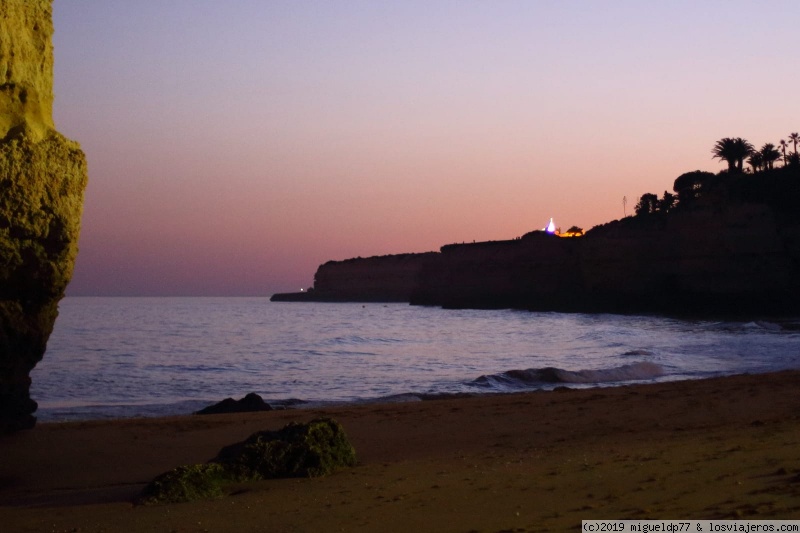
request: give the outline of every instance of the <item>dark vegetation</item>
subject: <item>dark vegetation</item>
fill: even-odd
[[[636,217],[642,217],[665,214],[677,209],[683,210],[698,206],[711,206],[726,203],[766,203],[773,207],[777,216],[785,220],[798,220],[800,213],[800,157],[797,146],[800,141],[800,133],[791,133],[786,140],[780,140],[778,144],[765,143],[759,150],[742,137],[724,138],[716,142],[712,150],[713,157],[727,163],[727,168],[718,173],[696,170],[682,174],[674,181],[672,194],[665,190],[661,198],[651,192],[643,194],[635,207]]]

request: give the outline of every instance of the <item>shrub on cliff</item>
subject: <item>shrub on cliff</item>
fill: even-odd
[[[658,202],[658,197],[654,194],[650,193],[646,193],[641,196],[639,201],[635,207],[635,212],[637,216],[642,216],[650,214],[655,212],[657,208]]]
[[[705,186],[712,181],[715,177],[714,173],[698,170],[684,173],[680,175],[675,181],[673,185],[673,189],[677,195],[679,204],[684,206],[698,197]]]

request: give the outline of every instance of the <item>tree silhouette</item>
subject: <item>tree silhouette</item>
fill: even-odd
[[[658,202],[658,197],[654,194],[650,193],[646,193],[641,196],[639,201],[635,207],[635,212],[637,216],[641,216],[653,213],[657,210]]]
[[[752,168],[754,173],[758,172],[764,166],[764,162],[761,152],[756,151],[748,158],[747,162]]]
[[[782,139],[779,142],[783,155],[784,165],[788,164],[787,158],[786,151],[788,144],[786,140]]]
[[[658,211],[666,213],[671,211],[675,206],[677,202],[677,197],[668,191],[664,191],[663,197],[658,201],[657,208]]]
[[[763,160],[763,165],[765,169],[773,169],[774,162],[778,160],[781,156],[780,152],[776,149],[774,144],[770,143],[765,143],[759,151]]]
[[[724,138],[718,141],[712,150],[713,157],[727,162],[729,172],[737,171],[741,172],[743,168],[744,159],[754,152],[754,146],[740,136],[736,138]]]
[[[794,148],[794,153],[797,154],[797,145],[799,140],[800,142],[800,135],[796,132],[792,133],[790,133],[788,137],[789,141],[793,142]]]
[[[674,181],[673,189],[677,194],[679,203],[687,203],[698,196],[704,184],[714,177],[714,174],[706,171],[696,170],[697,171],[688,172],[681,175]]]

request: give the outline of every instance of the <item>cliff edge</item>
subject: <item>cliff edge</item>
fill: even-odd
[[[321,302],[408,302],[420,285],[420,274],[428,263],[437,259],[438,253],[429,252],[425,253],[412,253],[349,259],[342,261],[329,261],[319,266],[314,279],[314,286],[305,292],[293,293],[280,293],[272,296],[271,301],[290,302],[314,301]]]
[[[52,0],[4,0],[0,5],[0,190],[0,359],[0,433],[31,427],[35,424],[36,403],[29,396],[30,372],[42,358],[57,315],[59,302],[71,277],[76,256],[84,192],[87,181],[87,167],[85,157],[78,144],[55,132],[52,116],[53,89]]]
[[[373,301],[399,301],[452,308],[512,308],[545,311],[637,313],[648,312],[687,315],[735,315],[740,316],[795,315],[800,314],[800,164],[755,174],[719,174],[694,198],[686,200],[668,212],[656,212],[628,217],[593,228],[582,237],[564,238],[538,230],[513,240],[445,245],[438,253],[389,256],[326,263],[317,270],[314,287],[294,300]]]

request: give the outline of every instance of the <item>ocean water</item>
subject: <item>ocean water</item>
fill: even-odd
[[[740,322],[599,314],[538,313],[507,310],[452,310],[392,304],[273,303],[263,298],[67,298],[61,302],[59,316],[44,358],[32,373],[32,397],[39,403],[38,420],[47,421],[186,414],[223,399],[255,392],[276,407],[379,401],[412,401],[431,395],[457,393],[499,393],[559,387],[591,387],[686,379],[800,368],[800,320]]]

